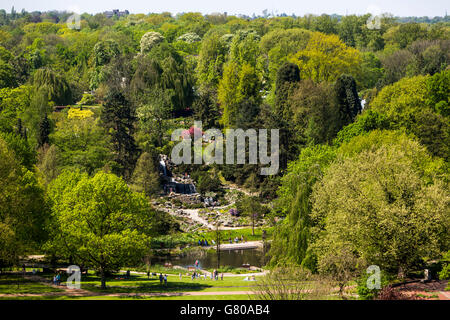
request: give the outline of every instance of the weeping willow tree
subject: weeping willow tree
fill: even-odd
[[[183,110],[191,106],[194,98],[193,85],[194,83],[181,56],[179,56],[173,48],[163,43],[156,46],[147,54],[138,56],[137,61],[137,66],[131,82],[131,88],[134,98],[138,104],[147,102],[139,101],[145,98],[147,92],[157,89],[163,90],[165,93],[170,95],[172,108],[172,112]]]
[[[40,90],[44,88],[47,92],[48,96],[48,101],[56,104],[57,105],[66,105],[72,103],[72,93],[68,83],[65,78],[59,75],[51,69],[45,68],[41,68],[36,71],[34,75],[33,81],[34,87]]]
[[[269,265],[273,266],[291,264],[302,265],[312,270],[315,270],[315,261],[309,250],[310,236],[310,220],[311,206],[310,197],[313,185],[322,177],[323,171],[335,157],[335,152],[333,148],[325,145],[319,145],[303,149],[298,159],[290,163],[287,174],[282,178],[282,184],[278,191],[279,200],[277,200],[276,207],[280,214],[286,216],[282,223],[275,230],[271,247],[269,254],[271,258]]]

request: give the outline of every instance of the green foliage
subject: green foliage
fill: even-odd
[[[100,125],[100,120],[92,117],[82,119],[78,118],[68,118],[63,114],[62,119],[58,119],[55,130],[50,136],[51,142],[58,148],[59,158],[58,165],[62,168],[77,168],[90,174],[103,167],[111,157],[109,141],[104,129]]]
[[[143,54],[148,53],[151,49],[164,40],[164,38],[160,33],[151,31],[152,32],[148,32],[143,35],[140,41],[140,45],[141,53]]]
[[[197,62],[197,77],[200,84],[216,87],[217,86],[222,75],[223,65],[225,61],[228,50],[225,42],[223,41],[219,32],[211,32],[206,34],[202,41]]]
[[[88,93],[84,93],[81,100],[78,103],[78,104],[83,105],[94,105],[96,104],[96,100],[94,96],[93,95]]]
[[[439,279],[442,280],[450,280],[450,251],[447,251],[441,260],[442,264],[442,268],[440,272],[439,273]]]
[[[390,123],[390,127],[394,129],[400,128],[404,128],[418,137],[421,143],[427,146],[428,150],[435,155],[448,159],[449,155],[450,133],[450,128],[449,119],[441,114],[435,112],[435,107],[434,103],[438,103],[437,100],[444,99],[449,90],[445,88],[446,71],[441,75],[437,74],[430,78],[430,76],[418,76],[410,78],[405,78],[389,86],[384,87],[373,100],[370,105],[371,109],[385,115]]]
[[[94,62],[94,66],[102,66],[108,64],[111,60],[113,58],[119,55],[120,54],[120,50],[118,44],[113,40],[107,40],[103,41],[98,41],[93,48]]]
[[[356,116],[360,113],[362,109],[360,101],[356,87],[356,83],[353,77],[349,75],[342,75],[336,80],[335,87],[339,118],[341,127],[353,122]]]
[[[449,105],[450,101],[450,70],[445,70],[444,72],[438,73],[427,79],[426,85],[427,87],[427,94],[426,101],[429,106],[434,107],[436,112],[445,117],[450,116],[450,109]]]
[[[13,151],[16,158],[20,163],[23,166],[29,170],[33,170],[32,169],[36,161],[36,153],[30,146],[26,140],[22,136],[15,133],[8,133],[0,132],[0,138],[4,140],[7,145],[9,150]]]
[[[314,184],[320,180],[326,167],[335,159],[335,150],[330,147],[322,145],[315,146],[303,149],[297,161],[290,162],[286,175],[281,180],[281,185],[278,191],[278,198],[276,201],[275,211],[280,215],[286,217],[282,223],[276,228],[269,255],[271,256],[270,265],[282,264],[286,262],[294,263],[298,265],[303,265],[314,272],[315,266],[314,259],[309,251],[310,233],[310,222],[311,204],[309,198]]]
[[[152,212],[148,203],[144,196],[132,192],[123,180],[114,175],[101,172],[91,178],[78,174],[65,174],[59,177],[51,184],[49,193],[53,203],[53,218],[55,222],[51,246],[62,255],[70,257],[77,263],[94,268],[100,272],[102,277],[102,289],[105,289],[105,273],[117,269],[142,257],[149,243],[148,233],[151,225]],[[64,192],[58,194],[59,190]]]
[[[199,172],[198,174],[194,174],[193,177],[197,182],[196,187],[197,192],[204,194],[208,192],[216,192],[220,190],[221,188],[221,184],[220,180],[216,174],[211,174],[208,172]]]
[[[373,289],[369,289],[367,285],[367,282],[368,278],[372,275],[369,273],[363,273],[363,275],[359,277],[358,281],[357,282],[357,292],[359,296],[359,299],[364,300],[372,300],[376,298],[380,290],[390,284],[392,277],[381,270],[380,273],[380,289],[375,288]]]
[[[340,148],[338,161],[331,165],[320,183],[315,185],[312,196],[313,206],[311,215],[314,227],[313,236],[319,264],[326,263],[329,254],[341,247],[350,250],[350,254],[362,264],[375,264],[386,270],[403,274],[411,270],[414,266],[439,254],[440,250],[448,245],[448,234],[444,231],[449,225],[448,213],[449,200],[447,187],[440,177],[447,181],[443,161],[430,157],[425,148],[405,135],[392,132],[375,131],[368,135],[355,138]]]
[[[121,175],[126,179],[130,178],[134,168],[137,158],[137,152],[138,150],[133,135],[135,118],[134,111],[131,104],[122,92],[112,87],[108,92],[103,107],[101,115],[101,121],[111,138],[112,150],[114,155],[113,159],[117,165],[117,167],[112,169]]]
[[[312,35],[305,49],[298,52],[290,59],[299,66],[302,77],[307,77],[317,82],[324,81],[334,81],[344,73],[349,74],[355,77],[360,74],[360,67],[362,60],[360,53],[355,49],[347,46],[340,40],[338,36],[332,35],[326,35],[315,31]]]
[[[152,158],[151,154],[144,152],[138,159],[131,181],[132,181],[132,189],[138,192],[143,192],[146,196],[150,197],[154,196],[160,188],[159,174]]]
[[[37,246],[46,238],[44,226],[47,221],[47,209],[43,191],[38,184],[34,173],[28,170],[20,164],[13,152],[8,148],[8,144],[0,137],[0,182],[2,189],[0,197],[0,265],[9,265],[17,262],[20,255],[26,254],[32,250],[36,250]]]
[[[51,70],[47,68],[41,68],[36,71],[34,75],[33,81],[33,85],[40,90],[45,89],[48,95],[48,100],[58,105],[66,105],[72,103],[72,95],[71,90],[66,79],[62,76]]]
[[[355,122],[348,125],[343,128],[338,132],[336,137],[333,142],[336,145],[340,145],[345,142],[349,142],[353,138],[357,136],[364,135],[368,133],[373,130],[380,129],[378,130],[389,129],[389,122],[386,116],[382,114],[375,111],[370,110],[366,110],[361,114],[356,117]]]

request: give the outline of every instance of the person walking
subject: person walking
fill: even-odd
[[[221,274],[221,281],[223,281],[223,276],[224,276],[222,272]]]
[[[164,283],[163,282],[163,276],[161,272],[159,276],[160,284]]]
[[[165,274],[164,277],[164,284],[167,285],[167,274]]]

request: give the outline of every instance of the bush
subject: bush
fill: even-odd
[[[381,289],[369,289],[367,286],[367,281],[371,274],[365,273],[358,279],[357,284],[357,292],[361,300],[372,300],[376,298],[379,293],[380,293]],[[383,272],[381,272],[381,288],[386,287],[389,283],[390,277],[388,276]]]
[[[94,105],[96,103],[96,99],[95,98],[92,94],[86,93],[84,93],[81,100],[80,100],[78,104],[83,105]]]
[[[439,273],[439,279],[442,280],[450,280],[450,251],[446,251],[448,252],[443,256],[442,263],[443,266],[441,271]]]

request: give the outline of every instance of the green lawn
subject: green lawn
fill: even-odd
[[[38,282],[33,281],[26,279],[19,275],[0,275],[0,294],[21,294],[40,293],[59,292],[63,291],[63,290],[42,284]]]
[[[95,292],[124,293],[126,292],[135,293],[151,293],[174,292],[183,292],[202,291],[206,292],[221,291],[235,291],[250,290],[253,282],[243,281],[244,277],[225,276],[223,281],[219,280],[215,281],[210,279],[204,280],[196,279],[192,281],[190,277],[183,275],[181,281],[177,275],[168,275],[168,281],[167,285],[163,284],[161,285],[157,277],[148,279],[146,275],[138,275],[132,274],[129,280],[118,280],[113,278],[107,280],[107,288],[105,292],[100,289],[100,278],[93,275],[87,277],[83,277],[81,285],[83,289]]]
[[[87,299],[92,299],[96,297],[100,299],[122,299],[126,298],[135,299],[141,298],[150,299],[209,299],[231,299],[236,295],[192,296],[162,297],[108,297],[102,296],[102,294],[129,293],[129,295],[147,293],[162,293],[195,292],[251,291],[257,283],[242,280],[246,277],[240,276],[225,276],[223,280],[203,280],[197,279],[193,280],[188,276],[184,274],[180,280],[179,275],[168,275],[168,284],[160,284],[159,278],[155,277],[148,279],[146,275],[136,274],[131,274],[130,279],[123,279],[123,273],[111,277],[107,279],[107,289],[103,291],[100,287],[100,278],[91,271],[87,276],[83,274],[81,284],[81,289],[100,294],[99,296],[89,297],[83,297]],[[0,294],[46,294],[56,292],[62,292],[63,289],[56,288],[37,282],[25,279],[20,275],[3,275],[0,279]],[[16,299],[62,299],[73,298],[63,295],[57,296],[27,297],[2,297],[2,299],[8,299],[12,298]],[[40,274],[40,276],[49,280],[54,276],[51,274]],[[63,275],[61,281],[63,284],[66,280],[66,275]],[[242,295],[241,299],[247,297],[247,295]]]

